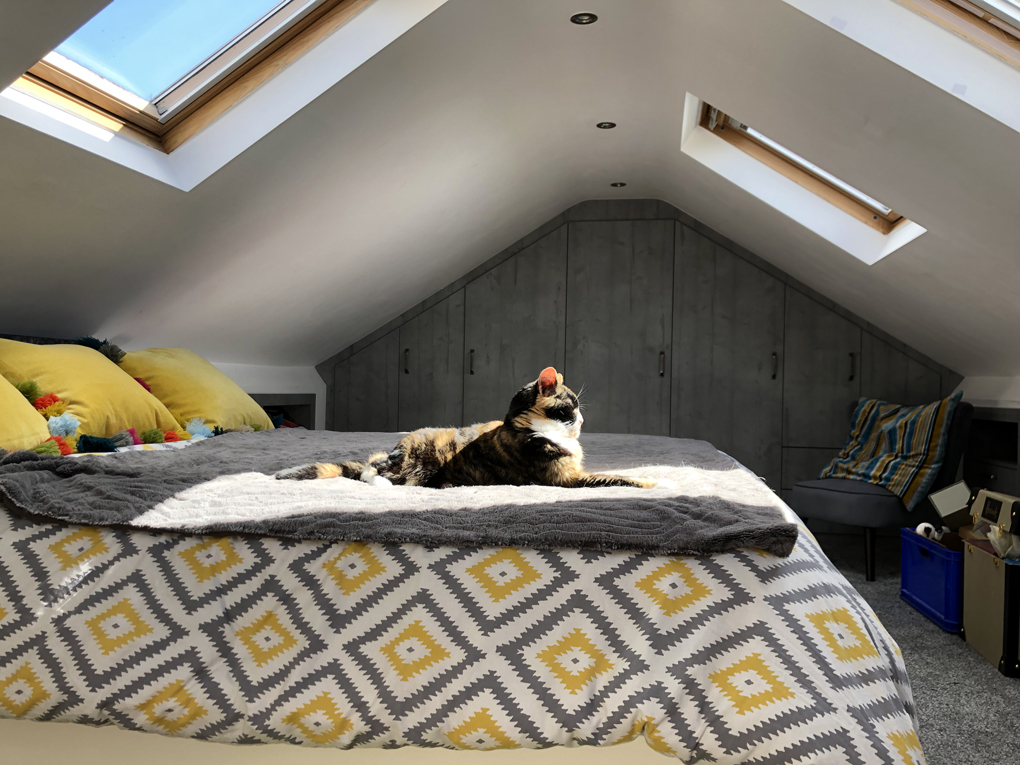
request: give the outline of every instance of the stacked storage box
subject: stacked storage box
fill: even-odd
[[[963,622],[963,562],[962,541],[954,534],[947,534],[941,543],[927,539],[909,528],[902,528],[901,533],[902,563],[901,570],[901,598],[907,602],[946,631],[960,633]]]

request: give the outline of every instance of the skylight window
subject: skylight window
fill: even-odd
[[[1020,0],[900,0],[900,2],[1015,66],[1020,66]]]
[[[1013,0],[975,0],[971,2],[964,0],[952,0],[955,4],[967,10],[971,13],[999,27],[1015,33],[1020,25],[1020,3]]]
[[[843,181],[751,127],[709,105],[704,103],[701,126],[771,167],[802,186],[807,188],[861,221],[885,234],[890,233],[904,218],[886,205]]]
[[[170,153],[276,72],[286,66],[372,0],[115,0],[31,69],[13,87],[80,116],[94,115],[105,126],[111,118],[124,124],[126,134]]]
[[[57,48],[56,53],[147,102],[152,101],[277,7],[289,5],[275,0],[178,0],[168,3],[151,0],[115,0]]]

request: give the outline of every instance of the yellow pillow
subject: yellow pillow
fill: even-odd
[[[50,437],[46,420],[10,382],[0,376],[0,449],[11,451],[33,448]]]
[[[78,434],[105,437],[129,428],[135,428],[138,433],[155,427],[164,431],[177,428],[177,423],[164,406],[114,363],[95,350],[74,344],[38,345],[0,339],[0,374],[12,383],[36,380],[43,394],[55,393],[67,406],[67,411],[80,420]]]
[[[191,418],[203,418],[208,426],[229,429],[243,425],[260,426],[265,429],[272,429],[273,425],[268,415],[247,393],[225,374],[208,361],[191,351],[183,348],[151,348],[147,350],[128,352],[120,365],[129,375],[144,380],[151,389],[154,396],[162,402],[182,426]]]

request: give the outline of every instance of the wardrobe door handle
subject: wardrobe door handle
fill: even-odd
[[[772,370],[771,379],[776,381],[778,374],[778,352],[773,352],[771,356],[772,360]]]
[[[404,374],[407,375],[409,374],[409,357],[410,349],[405,347],[404,352]]]
[[[856,354],[853,352],[849,353],[850,361],[850,373],[848,381],[854,381],[856,373]]]
[[[660,351],[659,358],[659,376],[664,378],[665,374],[665,357],[666,355],[664,351]]]
[[[470,348],[469,355],[469,375],[475,375],[474,366],[474,360],[475,350]]]

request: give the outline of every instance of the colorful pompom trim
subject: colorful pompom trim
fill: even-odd
[[[133,379],[140,384],[147,392],[151,393],[151,387],[146,383],[144,379],[137,377]]]
[[[34,407],[38,410],[41,411],[54,404],[60,402],[60,398],[56,394],[50,393],[37,397],[33,402]]]
[[[207,438],[214,435],[213,429],[206,425],[204,418],[193,418],[185,423],[184,429],[194,437]]]
[[[164,443],[164,432],[156,428],[146,430],[139,434],[142,443],[151,444]]]
[[[32,450],[38,453],[52,455],[60,455],[64,456],[72,454],[75,450],[60,436],[52,436]]]
[[[118,346],[105,341],[99,348],[99,352],[108,358],[114,363],[119,365],[127,354]]]
[[[163,433],[163,437],[164,442],[168,443],[179,442],[180,438],[175,430],[168,430]]]
[[[41,455],[60,456],[61,452],[59,447],[55,441],[51,438],[32,448],[31,451]]]
[[[135,428],[129,428],[126,432],[132,439],[132,445],[139,445],[144,443],[137,432]]]
[[[116,364],[120,364],[123,360],[126,354],[119,346],[112,344],[107,340],[100,340],[91,336],[77,338],[74,342],[79,345],[85,346],[97,351],[105,356]]]
[[[48,422],[48,428],[50,433],[55,437],[70,436],[74,435],[77,431],[80,425],[79,419],[69,412],[62,415],[50,418]]]
[[[24,395],[27,400],[32,404],[38,398],[43,395],[40,387],[35,380],[30,380],[15,384],[16,389]]]
[[[121,431],[115,434],[108,439],[116,447],[123,447],[130,446],[135,444],[135,440],[131,433],[125,430],[126,431]]]
[[[59,401],[44,408],[40,412],[44,417],[48,418],[58,417],[62,415],[67,411],[67,407],[66,403],[62,401]]]
[[[79,453],[93,453],[116,452],[118,447],[112,438],[104,438],[87,435],[82,435],[78,440],[77,446]]]

